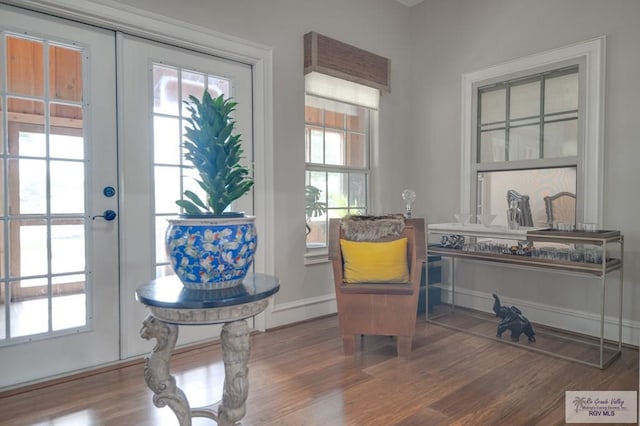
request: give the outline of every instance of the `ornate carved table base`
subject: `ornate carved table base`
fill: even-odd
[[[188,401],[182,390],[176,386],[175,379],[169,372],[170,368],[170,360],[178,335],[178,328],[176,324],[166,323],[150,315],[144,321],[140,335],[147,340],[155,338],[157,343],[146,360],[144,375],[148,387],[154,392],[153,403],[159,408],[167,406],[174,412],[181,426],[191,425],[191,417],[206,417],[214,420],[221,426],[229,426],[234,425],[246,414],[246,402],[249,388],[248,377],[248,362],[250,354],[249,328],[245,319],[224,324],[221,333],[221,340],[225,373],[223,396],[220,402],[208,406],[191,409]]]
[[[153,399],[154,405],[160,408],[167,406],[174,412],[181,426],[191,426],[193,417],[203,417],[215,420],[219,426],[235,426],[245,415],[249,387],[248,374],[248,364],[250,353],[250,342],[249,329],[246,319],[262,312],[268,305],[268,297],[279,290],[278,278],[262,274],[252,274],[246,278],[241,287],[234,288],[232,293],[216,291],[184,290],[175,276],[161,278],[138,288],[136,298],[148,307],[151,312],[144,321],[140,333],[141,337],[148,340],[155,338],[157,343],[147,358],[144,371],[145,381],[154,394]],[[175,378],[170,373],[170,362],[178,337],[178,325],[198,325],[223,323],[220,337],[225,374],[222,400],[212,405],[191,409],[185,394],[176,384]]]

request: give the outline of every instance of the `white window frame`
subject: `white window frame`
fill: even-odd
[[[366,173],[366,183],[367,187],[366,202],[367,213],[371,210],[372,194],[373,151],[378,139],[378,113],[380,90],[349,81],[315,72],[305,74],[305,94],[318,98],[368,109],[369,113],[369,122],[367,148],[367,163],[365,168],[353,171]],[[305,249],[304,264],[311,264],[328,262],[328,246],[315,248],[307,247],[305,238]],[[331,166],[308,165],[305,158],[305,170],[317,170],[332,171]],[[338,171],[347,172],[349,168],[340,167]]]
[[[596,223],[601,227],[603,222],[603,186],[604,144],[605,52],[606,37],[602,36],[595,39],[521,58],[462,75],[462,118],[461,141],[461,181],[460,212],[470,213],[476,196],[471,189],[476,186],[471,181],[477,178],[473,172],[475,141],[476,88],[490,81],[509,80],[512,76],[532,74],[543,68],[560,67],[570,62],[585,64],[584,68],[585,84],[580,96],[584,96],[584,107],[579,124],[579,131],[583,136],[578,162],[577,179],[582,189],[577,208],[578,216],[582,222]]]

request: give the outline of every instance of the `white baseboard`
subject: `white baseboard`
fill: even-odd
[[[500,296],[502,305],[511,306],[517,306],[531,322],[579,333],[599,337],[600,331],[601,318],[599,314],[569,309]],[[456,287],[456,306],[492,313],[493,299],[492,294]],[[622,343],[640,347],[640,322],[622,318]],[[618,317],[604,316],[604,338],[618,341]],[[451,303],[450,289],[446,286],[439,286],[442,290],[442,302]]]
[[[293,302],[276,304],[273,310],[270,314],[269,327],[275,327],[337,313],[337,309],[335,295],[331,294],[310,298],[304,299]]]

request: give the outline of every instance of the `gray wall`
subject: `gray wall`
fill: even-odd
[[[460,171],[461,79],[463,73],[603,35],[607,35],[604,227],[624,231],[626,245],[624,317],[640,322],[640,276],[640,230],[636,219],[640,204],[636,187],[640,180],[637,164],[640,154],[640,145],[635,127],[640,96],[640,56],[637,52],[640,44],[640,1],[630,0],[428,0],[409,9],[392,0],[244,0],[226,1],[120,0],[124,3],[272,47],[274,51],[275,188],[277,249],[275,269],[283,285],[276,299],[275,325],[324,313],[333,292],[329,265],[303,266],[304,238],[303,207],[303,109],[302,34],[314,30],[392,59],[392,93],[383,97],[380,116],[380,148],[377,154],[375,214],[402,210],[400,192],[405,186],[417,189],[415,215],[425,217],[430,223],[451,221],[454,213],[459,211]],[[500,272],[475,265],[470,267],[480,292],[509,285],[515,280],[521,281],[520,295],[541,302],[580,309],[597,304],[598,298],[577,279],[549,274],[528,274],[523,280],[521,271]]]
[[[410,9],[393,0],[268,0],[201,1],[147,0],[121,0],[119,2],[273,48],[274,67],[273,71],[274,109],[275,180],[274,184],[277,248],[275,256],[275,271],[281,282],[281,290],[275,297],[275,312],[272,318],[272,325],[299,320],[316,315],[329,313],[333,306],[330,300],[334,293],[331,268],[328,263],[304,266],[305,239],[304,212],[304,110],[303,35],[310,31],[318,32],[391,59],[391,93],[382,97],[380,111],[380,144],[377,159],[375,212],[402,211],[401,191],[407,178],[403,161],[411,143],[408,136],[409,92],[408,28]]]
[[[412,109],[409,122],[413,147],[407,153],[409,182],[421,182],[415,209],[432,223],[452,221],[453,213],[459,211],[461,106],[461,75],[524,56],[607,35],[604,159],[604,228],[620,229],[625,235],[624,300],[624,317],[640,322],[640,230],[637,213],[640,209],[640,200],[638,196],[640,145],[636,128],[640,98],[640,57],[638,50],[640,43],[640,3],[636,0],[536,0],[428,0],[411,9],[411,52]],[[579,310],[588,305],[594,305],[599,298],[593,290],[565,276],[547,274],[527,275],[526,280],[516,272],[507,271],[500,275],[473,264],[476,281],[485,281],[484,289],[517,285],[514,281],[526,282],[527,288],[521,288],[522,294],[561,306],[569,306]],[[637,322],[634,343],[638,344]]]

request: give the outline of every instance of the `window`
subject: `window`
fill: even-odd
[[[497,215],[496,223],[506,224],[507,191],[513,191],[527,197],[532,215],[532,223],[520,223],[524,225],[542,225],[547,223],[544,197],[564,192],[576,194],[576,174],[578,154],[579,87],[579,66],[563,68],[482,86],[477,89],[476,161],[474,165],[476,180],[476,214],[492,213]],[[575,222],[575,213],[566,215],[563,220]]]
[[[371,118],[372,111],[367,108],[307,95],[305,103],[305,156],[306,174],[305,181],[306,195],[307,249],[322,249],[326,253],[328,224],[329,218],[338,218],[350,214],[365,214],[368,210],[369,180],[370,169],[369,164]]]
[[[164,236],[167,225],[166,218],[175,216],[177,208],[175,200],[179,199],[186,188],[196,193],[204,200],[204,195],[195,181],[197,174],[194,169],[184,165],[183,149],[180,142],[184,133],[185,117],[189,117],[186,105],[182,102],[192,95],[200,99],[205,88],[215,97],[221,95],[230,96],[231,86],[230,80],[220,77],[189,70],[180,67],[156,63],[152,64],[154,109],[153,114],[155,206],[154,212],[155,222],[155,268],[157,277],[173,274],[165,248]]]
[[[462,182],[461,210],[477,214],[497,214],[495,224],[506,224],[507,191],[511,189],[529,197],[534,226],[545,226],[547,222],[544,198],[561,192],[576,194],[575,221],[600,223],[602,218],[602,161],[604,37],[594,40],[527,57],[468,74],[463,76]]]
[[[305,192],[306,204],[305,213],[307,237],[305,263],[323,262],[327,260],[328,225],[330,218],[339,218],[349,214],[367,214],[370,206],[370,160],[372,140],[375,140],[377,129],[377,111],[380,93],[378,89],[316,72],[305,74]]]

